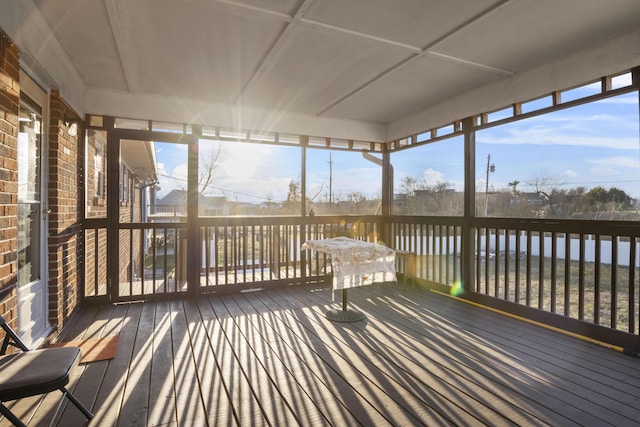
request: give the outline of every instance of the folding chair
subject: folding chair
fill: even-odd
[[[0,325],[6,334],[0,350],[0,413],[16,426],[26,426],[3,404],[7,401],[43,394],[59,389],[89,420],[93,418],[93,414],[82,405],[65,387],[68,383],[71,370],[78,364],[80,357],[80,349],[76,347],[68,347],[48,348],[30,351],[22,341],[6,322],[4,318],[0,315]],[[6,355],[6,350],[10,345],[19,348],[21,352]]]

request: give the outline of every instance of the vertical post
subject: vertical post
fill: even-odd
[[[199,130],[194,128],[194,136],[187,136],[188,152],[187,200],[187,276],[187,285],[189,297],[196,297],[199,286],[201,257],[201,240],[199,235],[198,220],[198,203],[199,199],[198,178],[198,161],[199,157],[198,150],[198,136]]]
[[[120,138],[114,128],[114,117],[105,117],[105,126],[107,129],[107,146],[106,150],[107,162],[107,192],[107,216],[106,220],[107,226],[107,297],[109,302],[114,302],[119,294],[119,235],[120,205],[119,201],[120,193],[119,177],[120,173]]]
[[[475,133],[473,117],[467,117],[462,122],[462,127],[464,138],[464,168],[465,172],[464,181],[464,207],[462,232],[461,265],[462,288],[465,293],[474,288],[475,278],[474,261],[475,247],[473,221],[475,214],[476,195],[475,186]]]
[[[332,158],[332,154],[333,153],[329,152],[329,162],[328,160],[329,166],[329,173],[330,171],[329,178],[329,204],[332,205],[333,201],[332,182],[332,167],[333,163]]]
[[[379,237],[383,242],[389,246],[391,246],[390,228],[388,222],[383,220],[388,218],[391,214],[391,204],[393,200],[393,176],[391,169],[390,153],[387,146],[385,143],[382,155],[382,181],[381,204],[381,213],[383,221],[379,222],[381,230],[379,230]]]
[[[487,157],[486,173],[485,186],[485,211],[484,216],[487,217],[488,215],[488,197],[489,179],[489,175],[491,167],[490,162],[491,157],[490,153]]]
[[[637,333],[635,330],[635,322],[637,315],[640,321],[640,310],[634,314],[635,304],[631,301],[635,301],[636,296],[635,296],[633,287],[630,287],[629,294],[629,333]],[[631,238],[631,247],[629,271],[629,283],[635,283],[635,270],[634,266],[636,257],[636,250],[634,242],[638,239],[636,238]],[[639,113],[640,118],[640,67],[637,67],[632,70],[632,84],[636,86],[637,90]],[[640,343],[635,349],[636,355],[640,350]],[[636,214],[638,214],[638,210],[636,207]],[[638,124],[640,125],[640,119]]]
[[[385,148],[382,154],[382,190],[381,199],[382,207],[381,212],[383,216],[387,216],[391,215],[391,204],[393,200],[393,177],[391,172],[391,168],[390,153],[385,145]]]
[[[301,173],[301,216],[307,216],[306,193],[306,145],[301,146],[301,169],[300,167]]]
[[[307,139],[302,143],[301,154],[301,199],[301,215],[303,219],[307,216],[306,191],[306,152],[307,148],[306,143],[309,140]],[[307,251],[302,250],[300,251],[301,275],[302,278],[306,278],[307,268],[306,269],[307,264],[306,255]],[[309,230],[311,225],[303,221],[301,225],[300,236],[301,242],[304,243],[309,237]]]

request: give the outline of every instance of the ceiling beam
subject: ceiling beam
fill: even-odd
[[[116,0],[104,0],[104,4],[106,9],[111,31],[113,35],[121,66],[127,87],[130,92],[138,92],[139,85],[138,82],[139,80],[137,74],[128,59],[129,56],[136,57],[135,52],[127,41],[125,34],[122,27],[117,7]]]
[[[495,67],[480,63],[444,54],[432,50],[424,53],[420,56],[431,56],[450,62],[465,66],[471,68],[482,70],[493,74],[497,74],[506,77],[512,76],[514,72]]]
[[[511,76],[513,72],[466,60],[442,54],[434,51],[435,47],[470,25],[481,21],[505,6],[510,0],[501,0],[466,20],[426,46],[419,49],[418,53],[414,50],[412,56],[401,61],[363,83],[318,111],[316,115],[321,116],[338,105],[370,86],[384,78],[400,70],[420,58],[430,55],[466,66],[506,76]],[[376,37],[375,39],[382,40]]]
[[[280,52],[285,48],[293,37],[297,26],[301,23],[303,15],[306,13],[311,5],[316,0],[304,0],[284,29],[263,57],[258,65],[252,75],[242,89],[236,100],[235,105],[241,104],[242,98],[255,84],[277,57]]]
[[[260,7],[250,5],[233,0],[215,0],[215,4],[241,9],[252,14],[276,19],[286,23],[286,27],[262,59],[236,99],[235,105],[241,104],[243,96],[255,85],[291,39],[299,25],[303,24],[329,32],[342,34],[371,41],[404,50],[412,55],[404,60],[399,62],[360,85],[345,95],[334,101],[320,110],[317,115],[322,115],[342,102],[378,81],[412,63],[417,59],[427,56],[437,57],[442,60],[506,77],[511,76],[513,72],[437,52],[433,49],[439,44],[469,25],[480,21],[505,5],[509,0],[502,0],[473,16],[428,45],[423,47],[415,46],[362,32],[340,27],[303,17],[304,15],[315,0],[306,0],[298,8],[293,16]],[[193,3],[206,6],[214,4],[205,0],[189,0]]]
[[[353,36],[356,38],[365,39],[405,50],[412,53],[419,54],[423,52],[422,48],[380,37],[375,36],[365,33],[336,26],[305,18],[300,21],[308,26],[312,26],[329,32],[340,33]]]
[[[193,3],[203,6],[214,6],[218,5],[229,6],[236,8],[241,9],[245,12],[253,13],[255,15],[260,15],[269,17],[273,17],[285,22],[290,22],[293,18],[288,14],[264,8],[243,3],[233,0],[187,0]]]

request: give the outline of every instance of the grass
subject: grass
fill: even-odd
[[[595,263],[583,263],[583,288],[580,287],[580,263],[574,260],[569,263],[568,281],[565,277],[565,260],[557,260],[553,276],[551,257],[544,257],[542,264],[542,276],[540,272],[540,258],[530,257],[530,274],[527,276],[527,258],[520,260],[519,274],[516,276],[516,263],[514,258],[509,260],[508,284],[506,283],[505,264],[504,258],[498,258],[498,275],[496,279],[496,259],[490,259],[487,266],[483,260],[476,278],[478,292],[494,297],[597,324],[625,331],[638,331],[640,326],[638,319],[640,311],[640,268],[636,267],[634,283],[630,283],[630,269],[625,266],[617,266],[614,270],[612,265],[601,264],[597,272]],[[449,275],[453,274],[452,262],[457,262],[450,257],[442,266],[437,258],[434,262],[433,257],[421,256],[419,262],[420,267],[418,272],[420,277],[436,282],[440,281],[439,270],[449,267]],[[453,286],[455,280],[450,278],[444,281]],[[636,312],[634,318],[630,319],[632,312]],[[583,298],[581,306],[580,298],[581,292]],[[459,265],[456,273],[460,275]],[[515,295],[518,287],[519,293]],[[616,306],[614,315],[614,302]]]

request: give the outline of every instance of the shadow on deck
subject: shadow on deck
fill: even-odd
[[[640,360],[597,345],[569,337],[443,296],[422,288],[404,289],[395,285],[374,285],[349,291],[350,306],[365,312],[367,320],[354,323],[332,323],[323,316],[326,309],[339,307],[340,295],[325,287],[293,286],[289,288],[180,300],[83,308],[60,338],[70,340],[120,334],[119,345],[115,359],[80,365],[74,372],[71,386],[77,397],[97,414],[91,425],[280,425],[538,425],[633,425],[640,417]],[[87,423],[73,406],[65,406],[53,420],[60,394],[51,394],[43,399],[24,399],[13,404],[13,410],[33,425],[82,425]]]

